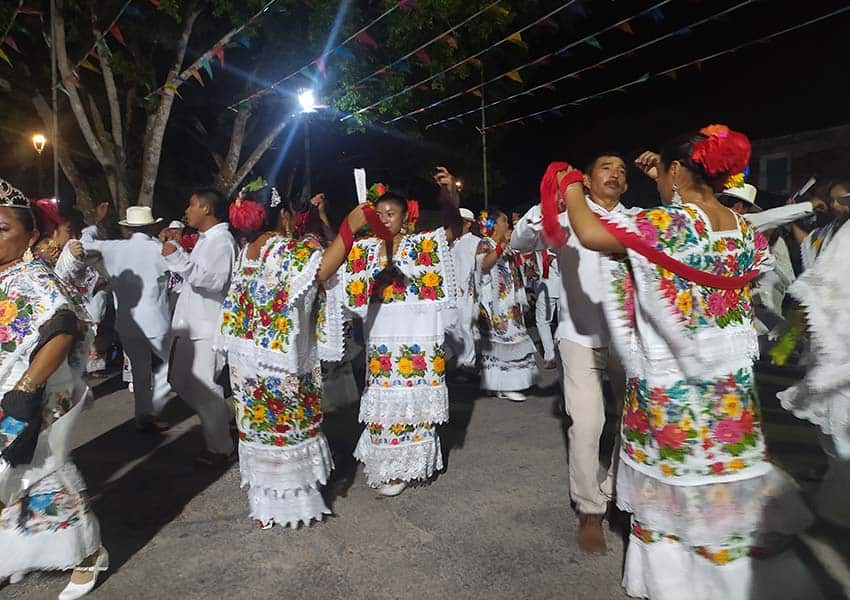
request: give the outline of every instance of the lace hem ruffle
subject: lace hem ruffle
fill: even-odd
[[[239,456],[241,483],[242,487],[249,487],[257,493],[281,500],[298,495],[303,492],[325,484],[333,467],[333,461],[325,436],[320,433],[316,437],[291,447],[277,447],[242,441],[239,442]]]
[[[400,444],[396,446],[378,445],[373,444],[368,429],[361,435],[354,453],[355,458],[364,463],[364,471],[369,485],[375,487],[392,480],[410,481],[427,479],[444,467],[438,436],[419,442]]]
[[[359,417],[359,422],[366,423],[394,424],[399,423],[411,424],[420,423],[445,423],[449,417],[448,392],[445,384],[434,387],[417,387],[400,389],[386,388],[381,388],[374,386],[367,387],[362,396]]]
[[[762,475],[743,480],[721,483],[715,483],[707,478],[704,485],[671,485],[639,472],[622,460],[617,475],[617,504],[620,509],[634,514],[635,519],[645,528],[677,536],[682,543],[689,546],[723,545],[733,535],[756,539],[771,533],[793,534],[806,528],[811,523],[811,516],[803,501],[796,483],[784,472],[768,463],[768,471]]]

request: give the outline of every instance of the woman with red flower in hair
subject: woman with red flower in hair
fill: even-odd
[[[333,466],[327,442],[322,432],[322,382],[320,360],[341,360],[343,352],[342,299],[335,295],[336,286],[325,289],[321,284],[334,275],[345,259],[348,233],[367,224],[359,207],[346,218],[342,234],[326,249],[306,230],[303,240],[295,236],[297,215],[308,211],[283,200],[274,189],[260,179],[244,188],[229,210],[230,223],[238,236],[247,242],[236,261],[228,294],[223,304],[216,346],[228,355],[239,437],[238,451],[242,486],[248,489],[250,514],[262,527],[307,525],[331,513],[320,494]]]
[[[644,152],[635,164],[656,182],[664,206],[630,213],[611,213],[600,219],[586,204],[578,173],[568,168],[557,177],[567,185],[567,203],[572,229],[586,248],[626,257],[613,265],[605,308],[611,334],[627,372],[628,399],[621,430],[622,441],[617,481],[617,506],[633,515],[623,583],[628,595],[655,599],[702,598],[744,599],[801,596],[790,590],[806,578],[763,576],[761,569],[775,567],[785,556],[759,562],[752,556],[773,550],[768,541],[801,530],[810,519],[789,478],[767,460],[752,367],[758,348],[754,329],[750,282],[772,266],[766,240],[741,217],[722,205],[716,198],[729,176],[742,171],[750,159],[750,144],[746,136],[719,124],[673,140],[659,153]]]

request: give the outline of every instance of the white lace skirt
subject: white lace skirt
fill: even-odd
[[[354,455],[359,460],[364,463],[364,471],[369,485],[375,487],[392,480],[411,481],[428,479],[436,472],[443,468],[443,463],[439,439],[434,425],[429,423],[415,425],[403,424],[382,425],[370,422],[365,428],[358,442]]]
[[[273,520],[276,525],[298,527],[301,523],[308,525],[314,520],[321,521],[324,515],[331,514],[320,492],[321,486],[326,484],[333,466],[331,454],[324,434],[320,433],[315,437],[296,445],[287,447],[277,447],[241,441],[239,445],[239,456],[241,484],[247,490],[251,517],[265,523]]]

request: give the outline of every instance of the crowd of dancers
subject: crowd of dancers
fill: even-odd
[[[786,290],[799,302],[807,329],[809,372],[804,382],[781,395],[786,407],[820,426],[832,464],[821,496],[822,514],[840,525],[850,523],[846,505],[830,501],[847,491],[850,450],[846,328],[850,315],[843,266],[850,187],[836,182],[825,193],[762,212],[742,174],[751,156],[748,139],[724,126],[712,125],[639,156],[634,164],[657,184],[662,206],[626,209],[619,201],[627,189],[627,164],[617,153],[600,154],[581,171],[567,163],[551,163],[540,184],[540,202],[515,221],[493,207],[478,217],[462,206],[453,175],[440,167],[435,175],[444,226],[416,232],[417,205],[383,185],[376,184],[333,232],[321,194],[304,203],[284,198],[262,179],[245,187],[232,203],[212,188],[192,193],[184,223],[198,234],[183,234],[180,221],[165,228],[148,207],[129,207],[116,236],[106,205],[99,206],[88,228],[79,214],[49,201],[32,201],[0,179],[0,510],[0,577],[15,581],[31,570],[75,569],[59,600],[85,596],[109,562],[80,476],[69,457],[71,435],[91,393],[80,375],[102,358],[107,313],[114,297],[114,325],[132,375],[136,425],[141,432],[161,430],[160,414],[174,391],[199,415],[206,448],[198,463],[225,466],[236,457],[230,427],[235,418],[239,468],[251,515],[262,528],[308,525],[331,513],[321,493],[334,465],[322,427],[323,406],[359,393],[359,419],[364,428],[355,449],[369,485],[390,498],[444,470],[438,429],[449,420],[448,369],[466,377],[478,370],[481,390],[518,403],[546,372],[561,377],[569,428],[569,489],[579,520],[577,544],[588,553],[606,552],[603,522],[613,503],[632,517],[622,585],[630,596],[654,598],[776,598],[758,569],[784,559],[785,541],[812,521],[791,479],[768,460],[753,375],[760,334],[789,335]],[[611,465],[599,459],[608,381],[622,423]],[[792,234],[800,241],[806,270],[796,281],[785,239]],[[811,233],[791,223],[813,213],[825,222]],[[357,384],[351,362],[363,356],[366,380]],[[232,399],[227,399],[221,376],[227,366]],[[542,354],[525,324],[534,323]]]

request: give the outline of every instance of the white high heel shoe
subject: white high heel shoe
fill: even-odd
[[[385,483],[381,485],[378,489],[378,493],[382,496],[387,497],[394,497],[399,495],[405,490],[407,486],[407,482],[402,481],[394,484],[390,483]]]
[[[106,549],[101,546],[99,550],[97,558],[94,565],[89,567],[76,567],[75,571],[89,572],[93,573],[92,579],[88,582],[84,584],[77,584],[70,581],[58,597],[58,600],[75,600],[86,595],[95,587],[99,572],[108,570],[109,566],[109,555]]]

